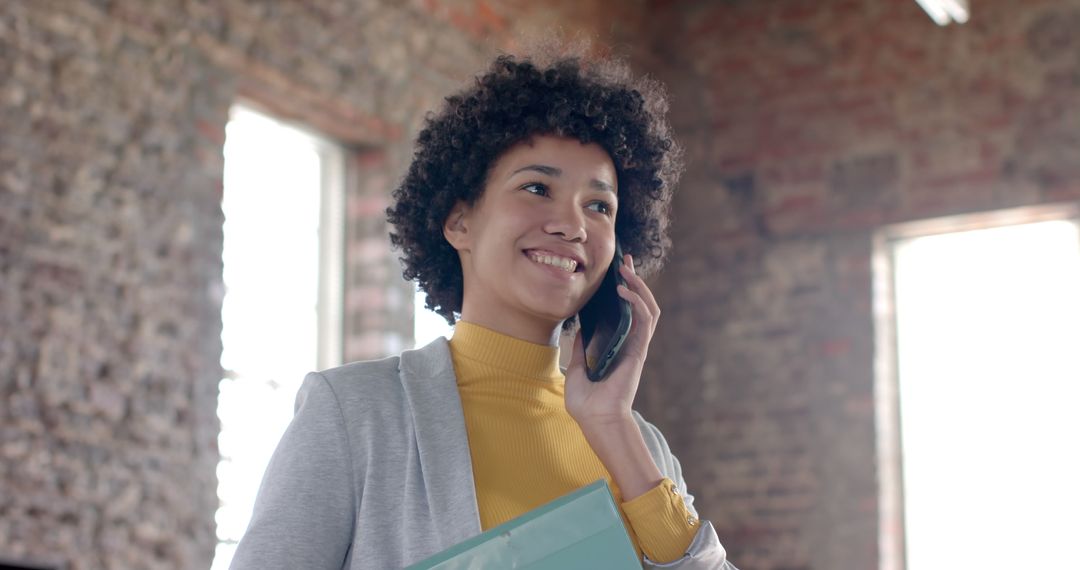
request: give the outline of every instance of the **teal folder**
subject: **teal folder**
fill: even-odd
[[[407,569],[412,570],[518,569],[539,570],[556,569],[561,570],[630,569],[641,570],[641,565],[608,486],[603,479],[593,483],[469,539]]]

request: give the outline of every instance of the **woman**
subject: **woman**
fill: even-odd
[[[632,540],[647,567],[732,568],[711,524],[697,519],[678,464],[658,430],[630,409],[660,310],[639,274],[659,269],[667,247],[666,228],[671,191],[680,171],[678,151],[665,122],[666,102],[657,84],[630,78],[623,64],[563,58],[544,65],[503,55],[470,89],[448,98],[440,114],[429,117],[417,140],[415,157],[389,211],[393,244],[402,251],[405,279],[415,279],[427,294],[427,306],[457,325],[453,336],[381,361],[353,363],[307,377],[298,395],[296,414],[267,469],[250,525],[234,557],[233,568],[396,568],[412,564],[602,477],[609,482]],[[633,325],[619,360],[602,382],[589,382],[584,371],[581,341],[576,338],[566,372],[559,368],[559,335],[574,330],[575,315],[598,288],[614,256],[616,238],[626,254],[618,294],[632,305]]]

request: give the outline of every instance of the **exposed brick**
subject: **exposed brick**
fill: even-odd
[[[4,558],[28,559],[70,568],[207,568],[213,555],[218,429],[216,402],[221,346],[222,149],[229,106],[240,96],[281,117],[306,124],[354,150],[347,199],[347,301],[345,354],[350,358],[376,357],[403,349],[411,335],[412,287],[401,280],[396,254],[390,251],[383,209],[410,156],[410,138],[429,111],[524,29],[564,20],[591,35],[618,40],[608,25],[614,20],[632,38],[641,7],[618,10],[605,3],[565,2],[516,6],[473,0],[421,3],[356,0],[309,3],[252,3],[239,0],[148,3],[120,2],[4,2],[0,8],[0,246],[0,474],[0,552]],[[464,32],[446,26],[450,14]]]
[[[656,68],[676,99],[703,103],[673,106],[673,120],[692,160],[674,208],[674,255],[653,288],[665,313],[647,365],[647,376],[680,377],[683,383],[662,389],[643,384],[639,405],[668,435],[690,479],[712,483],[697,497],[702,512],[716,523],[731,557],[743,569],[878,567],[873,389],[871,234],[883,224],[968,212],[1077,199],[1080,188],[1080,100],[1079,1],[1043,0],[1023,4],[994,0],[975,3],[969,24],[938,29],[914,2],[710,2],[689,0],[656,4],[666,28],[653,34],[660,51],[688,64]],[[717,199],[716,174],[754,182],[748,191]],[[777,503],[767,489],[800,489],[807,496]]]
[[[401,349],[411,334],[411,292],[388,245],[381,209],[410,156],[409,139],[444,96],[485,65],[496,47],[513,47],[526,32],[563,26],[623,47],[672,89],[674,130],[686,147],[690,168],[675,200],[674,255],[653,286],[664,311],[637,403],[646,416],[662,427],[683,465],[702,514],[713,521],[733,560],[743,569],[877,568],[877,517],[872,380],[870,234],[883,223],[1008,206],[1080,199],[1080,4],[1077,0],[979,1],[969,24],[938,29],[911,1],[721,2],[686,0],[627,3],[598,0],[534,3],[467,0],[362,0],[295,3],[210,2],[6,2],[0,9],[0,119],[4,123],[0,147],[0,417],[0,461],[7,493],[0,505],[0,548],[6,555],[65,564],[71,568],[206,568],[212,553],[217,422],[214,408],[220,356],[222,138],[228,107],[239,93],[352,146],[348,202],[346,358],[371,358]]]
[[[829,173],[829,185],[830,197],[837,208],[844,209],[872,205],[879,208],[889,208],[895,203],[899,169],[898,161],[895,154],[879,154],[867,156],[859,156],[833,163]]]

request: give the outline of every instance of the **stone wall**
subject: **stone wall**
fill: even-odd
[[[967,25],[937,28],[911,0],[581,2],[389,1],[363,0],[298,3],[241,1],[121,2],[0,2],[0,367],[0,559],[29,559],[76,568],[206,568],[212,555],[220,340],[222,147],[228,108],[239,97],[322,131],[352,151],[348,204],[346,359],[382,356],[408,340],[411,293],[388,246],[381,212],[410,155],[410,142],[425,112],[485,65],[495,48],[514,48],[523,32],[585,31],[659,76],[672,89],[675,130],[687,147],[690,168],[675,201],[674,256],[654,285],[664,311],[637,406],[667,433],[706,516],[714,521],[733,559],[744,569],[873,569],[878,563],[872,367],[870,235],[883,224],[965,212],[1080,199],[1080,1],[980,1]]]
[[[658,71],[673,91],[675,129],[686,144],[690,167],[676,199],[673,259],[655,285],[664,312],[638,402],[666,433],[698,490],[704,515],[713,520],[740,569],[869,569],[878,567],[878,508],[874,418],[871,235],[884,224],[993,209],[1080,199],[1080,1],[973,1],[971,22],[939,29],[912,0],[818,2],[661,2],[652,18]]]
[[[0,257],[3,303],[0,313],[0,476],[0,558],[35,560],[77,568],[150,568],[206,566],[214,540],[216,444],[216,385],[219,378],[221,273],[220,142],[205,137],[205,126],[223,123],[229,101],[227,76],[209,63],[176,28],[155,32],[120,23],[91,3],[6,2],[0,8],[0,123]]]
[[[304,122],[348,146],[354,154],[349,203],[347,359],[380,356],[411,331],[411,289],[403,283],[381,220],[387,197],[409,155],[409,142],[425,111],[487,63],[497,47],[513,47],[524,30],[549,28],[555,22],[606,38],[637,23],[638,8],[614,14],[601,2],[510,3],[365,0],[285,3],[235,0],[170,2],[37,1],[0,3],[0,336],[0,560],[28,560],[75,569],[207,568],[213,555],[218,422],[215,414],[220,352],[222,147],[228,108],[241,97],[284,117]]]

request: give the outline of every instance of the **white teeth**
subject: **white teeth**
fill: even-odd
[[[568,272],[576,272],[577,263],[575,260],[551,255],[532,253],[528,255],[533,261],[560,268]]]

